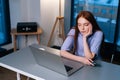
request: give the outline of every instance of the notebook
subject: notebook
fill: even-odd
[[[43,66],[54,71],[64,75],[67,76],[69,76],[83,67],[83,64],[69,59],[61,57],[60,54],[60,50],[59,50],[42,45],[34,44],[29,46],[35,59],[38,65],[39,64],[41,66]]]

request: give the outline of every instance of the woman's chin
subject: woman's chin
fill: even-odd
[[[86,34],[85,33],[81,33],[82,36]]]

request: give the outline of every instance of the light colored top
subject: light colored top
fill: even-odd
[[[103,38],[103,32],[101,31],[96,31],[95,33],[88,37],[87,41],[90,48],[90,51],[95,54],[98,55],[100,48],[101,43]],[[61,50],[71,51],[73,48],[74,43],[74,39],[75,29],[71,29],[68,34],[67,37],[64,42],[61,48]],[[83,41],[81,33],[79,33],[78,38],[77,45],[78,43],[77,48],[76,52],[75,50],[75,55],[82,56],[84,56],[84,50]]]

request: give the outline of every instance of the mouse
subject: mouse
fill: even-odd
[[[95,67],[97,64],[96,62],[92,62],[92,63]]]
[[[92,67],[101,67],[101,64],[94,62],[92,62],[94,66]]]

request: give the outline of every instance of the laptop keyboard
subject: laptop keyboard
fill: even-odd
[[[72,67],[65,65],[65,68],[67,72],[71,70],[72,69],[74,69]]]

